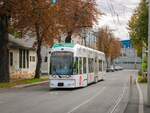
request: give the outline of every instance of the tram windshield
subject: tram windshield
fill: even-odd
[[[72,75],[73,73],[73,53],[71,52],[53,52],[51,55],[51,59],[50,63],[51,61],[51,67],[50,65],[51,70],[51,74],[54,75]]]

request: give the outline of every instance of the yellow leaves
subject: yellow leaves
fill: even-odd
[[[77,31],[79,30],[76,30],[85,27],[92,27],[94,21],[95,23],[96,21],[98,13],[99,14],[96,8],[95,3],[96,5],[95,0],[85,0],[87,1],[79,0],[59,0],[59,1],[56,5],[52,5],[50,1],[51,0],[9,0],[7,8],[8,7],[10,10],[11,20],[10,24],[11,28],[16,28],[14,29],[20,32],[20,31],[24,33],[31,32],[35,33],[35,24],[38,24],[40,28],[40,36],[44,39],[42,40],[46,41],[51,38],[55,37],[59,37],[61,33],[66,33],[72,31],[72,32]],[[0,0],[0,2],[3,1],[5,0]],[[1,10],[0,10],[1,13],[3,11]]]
[[[119,40],[116,38],[114,36],[110,29],[107,27],[103,27],[105,28],[99,29],[98,33],[99,37],[98,35],[98,40],[97,44],[98,50],[103,51],[108,59],[109,57],[111,61],[112,60],[113,60],[119,56],[120,56],[121,49],[121,45]]]
[[[66,32],[71,31],[75,31],[73,30],[78,29],[84,27],[91,27],[93,23],[96,19],[95,20],[96,15],[95,12],[96,8],[94,4],[94,1],[92,0],[90,0],[86,2],[84,2],[80,0],[61,0],[58,5],[59,5],[60,9],[59,11],[61,16],[59,22],[63,25],[66,30]]]

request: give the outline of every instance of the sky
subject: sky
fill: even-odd
[[[110,28],[114,33],[116,37],[122,39],[120,40],[124,40],[129,39],[128,26],[128,22],[130,19],[135,9],[138,5],[140,1],[141,0],[96,0],[98,7],[99,10],[103,13],[105,14],[98,20],[97,28],[98,27],[106,26],[106,25],[110,27]]]

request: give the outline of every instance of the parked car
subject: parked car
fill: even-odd
[[[120,66],[115,66],[115,70],[118,71],[124,69]]]
[[[115,70],[114,66],[111,66],[107,68],[106,71],[109,72],[114,72]]]

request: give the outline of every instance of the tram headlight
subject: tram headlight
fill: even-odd
[[[66,75],[66,78],[70,78],[72,76],[70,75]]]
[[[56,78],[56,75],[52,75],[53,78]]]

